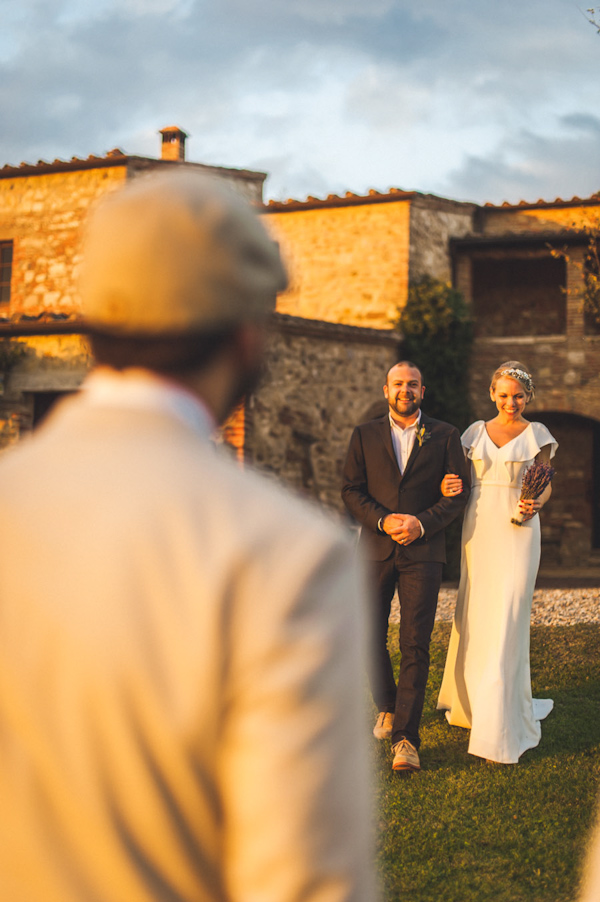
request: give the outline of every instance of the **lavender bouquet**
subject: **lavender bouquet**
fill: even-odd
[[[532,500],[539,497],[552,480],[555,470],[550,464],[541,462],[534,461],[525,471],[523,476],[521,489],[520,500]],[[522,513],[517,504],[517,508],[511,522],[518,526],[522,526],[524,521]]]

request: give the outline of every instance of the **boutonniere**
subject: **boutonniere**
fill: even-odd
[[[416,440],[418,441],[419,447],[422,447],[425,442],[428,441],[431,436],[431,433],[427,431],[424,425],[422,425],[416,429]]]

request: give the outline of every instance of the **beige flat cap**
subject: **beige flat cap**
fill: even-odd
[[[215,178],[189,171],[144,175],[104,198],[91,213],[86,229],[80,287],[84,315],[89,324],[109,332],[151,334],[206,331],[261,318],[273,310],[277,293],[286,287],[287,279],[277,246],[247,203]]]

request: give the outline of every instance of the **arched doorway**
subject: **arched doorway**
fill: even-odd
[[[541,514],[542,542],[541,571],[584,569],[600,567],[600,421],[574,414],[549,411],[534,411],[531,418],[546,424],[559,443],[559,449],[553,463],[556,468],[551,501]]]

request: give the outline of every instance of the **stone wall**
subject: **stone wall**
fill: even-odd
[[[203,172],[221,179],[253,203],[262,203],[263,173],[125,156],[113,151],[107,158],[98,158],[98,162],[80,161],[25,167],[26,171],[12,170],[0,178],[0,241],[13,241],[13,257],[10,301],[0,304],[0,450],[15,442],[33,427],[37,408],[43,408],[51,395],[77,390],[91,363],[86,341],[77,333],[80,309],[77,287],[77,272],[80,261],[82,231],[91,205],[103,195],[122,186],[127,179],[137,177],[157,168],[177,166]],[[227,437],[235,446],[244,428],[231,424]],[[19,359],[7,366],[7,349],[16,347],[24,352]]]
[[[553,463],[556,469],[551,499],[541,512],[542,542],[542,568],[548,569],[565,568],[588,568],[597,564],[594,542],[597,537],[595,483],[594,475],[597,468],[596,456],[598,448],[599,424],[579,416],[551,412],[537,411],[531,413],[531,418],[545,423],[560,445]]]
[[[13,266],[10,303],[0,305],[0,317],[11,319],[40,316],[47,313],[55,315],[70,316],[77,313],[79,309],[75,286],[80,247],[81,228],[90,206],[98,197],[122,184],[126,175],[125,166],[43,174],[26,177],[0,179],[0,240],[14,241]]]
[[[343,510],[340,494],[341,469],[353,427],[372,417],[373,407],[383,400],[382,388],[387,370],[398,358],[399,334],[383,330],[375,330],[322,323],[276,314],[272,330],[265,377],[262,384],[250,401],[246,413],[246,458],[259,468],[270,473],[297,491],[337,511]]]
[[[133,178],[165,165],[162,160],[123,157],[123,165],[110,165],[52,172],[42,171],[21,176],[0,178],[0,240],[13,240],[13,261],[10,303],[0,304],[0,319],[36,318],[41,316],[70,317],[80,313],[76,285],[81,243],[82,227],[91,205],[101,196],[122,186],[127,178]],[[181,163],[167,165],[185,167],[214,175],[252,202],[261,203],[263,174]]]
[[[136,178],[146,174],[150,171],[159,170],[163,171],[169,167],[177,166],[215,178],[227,185],[251,204],[262,205],[263,197],[263,186],[267,174],[256,171],[206,165],[189,161],[183,162],[174,162],[141,157],[128,157],[128,178]]]
[[[336,325],[275,314],[271,325],[264,379],[245,407],[236,410],[223,429],[223,438],[240,458],[242,450],[244,459],[300,493],[324,504],[331,510],[341,512],[340,485],[341,468],[352,429],[386,408],[382,388],[387,370],[399,357],[399,334],[394,332]],[[0,398],[0,449],[6,448],[33,428],[37,402],[46,395],[69,392],[78,388],[92,362],[85,339],[78,335],[32,336],[15,342],[25,349],[25,354],[11,370]]]
[[[584,568],[597,565],[598,523],[600,519],[600,462],[594,458],[594,441],[600,427],[600,339],[596,337],[549,336],[542,339],[527,337],[476,341],[472,365],[471,400],[474,419],[491,419],[497,412],[489,396],[490,378],[496,367],[507,359],[520,360],[533,375],[536,383],[536,397],[526,410],[526,418],[546,423],[560,444],[555,463],[557,471],[553,496],[542,516],[542,532],[544,547],[543,565],[547,568]]]
[[[278,298],[277,312],[300,317],[363,327],[389,328],[398,316],[398,308],[405,303],[408,286],[410,201],[405,199],[391,202],[352,203],[342,206],[310,208],[267,212],[263,216],[264,223],[279,243],[290,274],[290,288]]]
[[[84,338],[78,334],[49,334],[0,339],[0,451],[17,441],[29,432],[34,426],[36,414],[36,402],[48,397],[77,390],[91,364],[89,348]],[[15,361],[6,365],[5,361],[11,358]]]
[[[599,225],[600,202],[580,201],[575,198],[573,202],[559,202],[555,207],[543,203],[538,206],[523,205],[516,207],[507,205],[498,207],[486,206],[481,209],[480,223],[484,234],[489,236],[511,234],[529,235],[541,232],[553,232],[583,227],[587,225]]]
[[[427,195],[417,195],[411,204],[410,217],[410,235],[409,280],[414,281],[425,275],[429,275],[450,283],[453,277],[449,246],[450,238],[460,238],[472,232],[476,205],[456,202]]]
[[[600,338],[593,336],[583,336],[579,339],[570,339],[566,336],[547,336],[536,340],[531,337],[517,337],[506,339],[480,339],[475,344],[472,369],[472,390],[471,399],[474,411],[478,417],[486,417],[491,409],[488,390],[491,375],[496,367],[505,360],[514,359],[521,360],[533,373],[537,388],[535,400],[529,410],[550,410],[576,414],[600,420]]]

